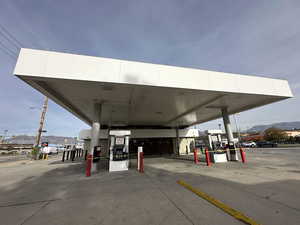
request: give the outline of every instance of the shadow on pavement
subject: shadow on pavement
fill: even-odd
[[[134,162],[130,170],[125,172],[107,173],[107,162],[100,162],[100,172],[87,179],[84,174],[85,170],[84,162],[78,163],[55,161],[48,164],[54,168],[38,177],[28,176],[8,190],[0,189],[0,212],[1,224],[120,224],[241,224],[218,209],[178,185],[176,181],[180,179],[237,209],[264,224],[300,224],[300,180],[285,180],[278,182],[268,182],[252,185],[248,185],[211,177],[183,172],[178,173],[156,168],[146,165],[144,175],[136,171]],[[58,168],[54,166],[63,166]]]

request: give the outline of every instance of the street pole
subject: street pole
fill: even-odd
[[[38,132],[36,138],[35,145],[33,146],[37,147],[39,146],[41,138],[41,135],[43,131],[43,128],[45,119],[45,115],[47,111],[48,105],[48,97],[45,97],[45,98],[42,110],[40,119]]]

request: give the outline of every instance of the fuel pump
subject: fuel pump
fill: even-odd
[[[208,146],[210,151],[210,157],[214,163],[225,162],[229,161],[228,160],[227,153],[223,151],[224,147],[223,149],[222,137],[221,139],[222,131],[220,130],[208,130],[204,132],[207,134]]]
[[[130,131],[122,130],[111,130],[109,133],[110,142],[109,153],[109,170],[110,172],[117,171],[123,171],[128,170],[129,166],[129,140],[131,132]]]

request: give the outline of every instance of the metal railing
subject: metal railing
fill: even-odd
[[[85,150],[81,149],[75,149],[71,150],[64,150],[63,153],[62,158],[62,162],[64,162],[68,160],[75,161],[75,159],[80,158],[86,157],[87,152]]]

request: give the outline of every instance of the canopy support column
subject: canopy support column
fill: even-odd
[[[178,155],[180,155],[180,141],[179,134],[179,130],[180,129],[176,128],[176,150],[175,154]]]
[[[90,147],[88,150],[87,159],[86,172],[86,176],[90,176],[93,164],[94,147],[99,145],[100,133],[100,128],[101,110],[101,104],[97,103],[95,103],[94,106],[94,117],[92,125],[91,134],[91,140]]]
[[[226,132],[228,143],[228,144],[230,151],[230,160],[233,161],[237,161],[238,159],[237,152],[235,151],[235,147],[233,134],[232,132],[230,120],[227,108],[223,108],[221,109],[223,118],[224,126]]]

